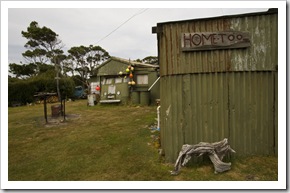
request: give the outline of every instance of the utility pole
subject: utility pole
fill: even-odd
[[[57,61],[56,63],[56,57],[54,57],[54,61],[55,65],[56,75],[55,80],[56,78],[57,90],[58,99],[59,103],[61,100],[61,96],[59,86],[59,79],[60,81],[59,72],[60,68],[59,67],[60,63],[59,65]]]

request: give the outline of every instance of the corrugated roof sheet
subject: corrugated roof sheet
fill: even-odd
[[[252,16],[264,15],[269,14],[278,13],[278,8],[270,8],[266,11],[262,12],[255,12],[240,14],[226,15],[214,17],[210,17],[200,18],[186,20],[170,21],[157,23],[157,27],[158,25],[160,26],[164,24],[174,23],[178,23],[187,22],[196,21],[200,20],[200,21],[204,20],[221,19],[233,18],[240,17],[238,18]]]
[[[159,68],[159,65],[158,65],[143,63],[138,62],[125,59],[113,56],[112,57],[101,65],[97,67],[97,69],[100,68],[113,60],[118,61],[124,63],[128,65],[136,66],[136,67],[155,68]]]

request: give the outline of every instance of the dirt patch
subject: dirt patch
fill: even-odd
[[[67,122],[70,120],[79,119],[81,115],[79,114],[68,114],[65,116],[65,120],[63,116],[55,117],[48,117],[48,123],[45,124],[45,128],[46,127],[61,126],[66,125],[70,122]]]

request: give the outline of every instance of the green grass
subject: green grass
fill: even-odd
[[[85,100],[66,103],[66,114],[71,115],[80,115],[75,117],[69,116],[64,123],[44,125],[43,105],[28,106],[9,108],[8,135],[8,177],[9,181],[104,181],[117,181],[121,180],[130,181],[209,181],[220,181],[235,180],[239,181],[254,180],[265,180],[278,181],[278,161],[277,157],[258,156],[254,157],[236,158],[232,160],[232,170],[219,174],[214,174],[213,165],[209,162],[202,162],[198,164],[191,164],[181,169],[179,176],[171,176],[169,171],[174,169],[174,163],[166,163],[160,158],[156,148],[148,143],[153,144],[152,135],[149,126],[155,123],[156,113],[156,107],[123,106],[107,105],[88,107]],[[50,103],[47,108],[50,117]]]

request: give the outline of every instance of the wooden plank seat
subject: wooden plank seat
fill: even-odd
[[[119,103],[122,101],[118,99],[113,99],[115,100],[100,100],[100,103]]]

